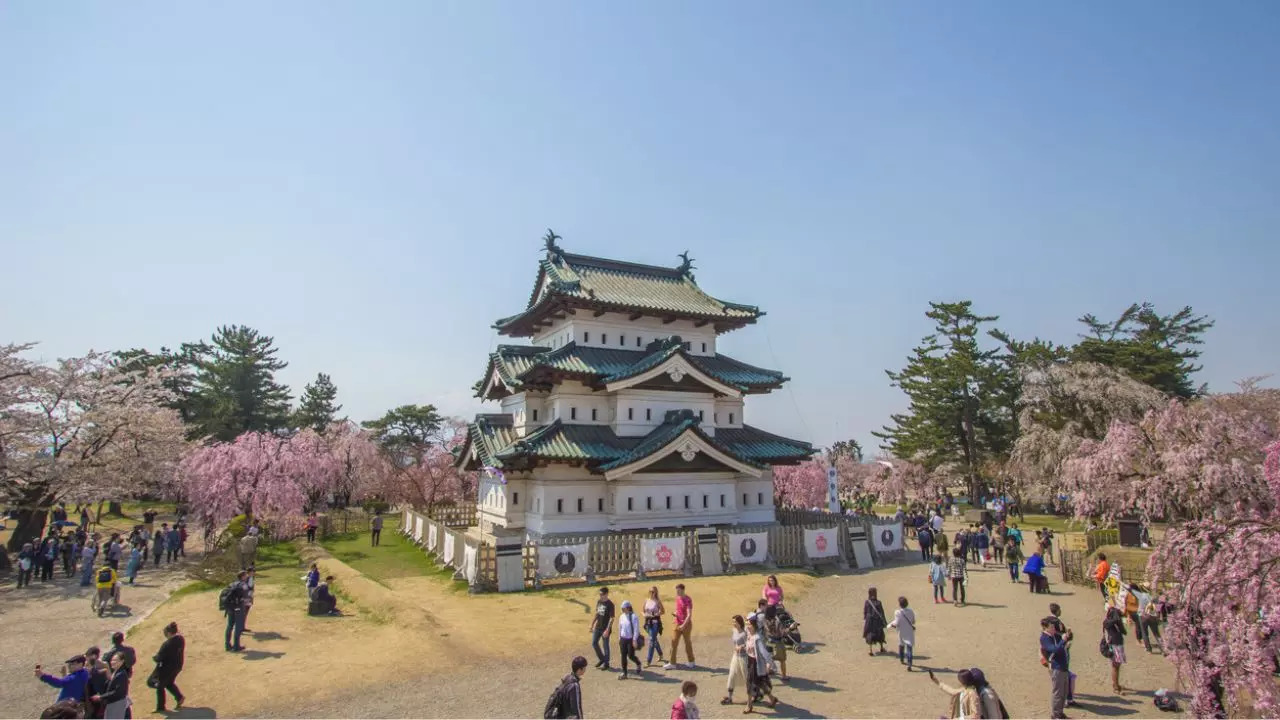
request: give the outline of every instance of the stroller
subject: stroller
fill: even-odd
[[[780,603],[777,607],[778,620],[782,630],[782,640],[787,647],[799,653],[805,652],[808,648],[803,642],[800,631],[800,624],[786,608]]]

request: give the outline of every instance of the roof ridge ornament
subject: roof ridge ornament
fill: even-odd
[[[689,251],[687,250],[677,255],[682,259],[681,265],[676,269],[683,275],[693,281],[694,278],[692,271],[695,267],[692,260],[689,256]]]
[[[546,234],[543,238],[545,249],[549,256],[554,260],[560,260],[563,254],[563,250],[559,247],[557,243],[562,237],[556,234],[552,229],[548,228]]]

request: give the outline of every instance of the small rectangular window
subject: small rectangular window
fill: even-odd
[[[726,495],[721,493],[720,498],[720,507],[724,508],[726,505]]]
[[[604,499],[599,497],[598,502],[598,511],[603,513],[604,509]]]
[[[535,502],[535,512],[540,513],[541,511],[541,499],[537,498]]]
[[[704,354],[707,350],[707,344],[705,343],[701,343],[701,350]]]
[[[665,501],[665,508],[669,510],[670,508],[671,510],[671,496],[666,496]]]
[[[577,512],[582,513],[584,510],[584,502],[583,498],[577,498]]]
[[[632,512],[633,508],[633,498],[628,497],[630,498],[627,498],[627,510]]]
[[[700,421],[704,420],[704,413],[703,409],[698,411],[698,416]]]
[[[703,499],[702,497],[703,503],[703,508],[705,509],[709,508],[709,496],[704,494]]]
[[[749,501],[748,499],[749,497],[747,493],[743,493],[742,502],[743,506],[747,505]]]
[[[729,413],[729,424],[732,425],[734,424],[734,413]]]
[[[589,332],[584,332],[583,335],[583,340],[584,344],[589,342]]]
[[[763,494],[764,493],[760,492],[757,495],[757,504],[759,505],[763,505]]]
[[[636,347],[642,347],[642,338],[638,336],[636,338]]]
[[[718,425],[718,413],[713,413],[713,422]]]
[[[596,422],[597,418],[597,410],[596,408],[592,408],[591,413],[591,420]]]
[[[686,509],[690,509],[690,496],[685,494],[684,499],[684,508]]]
[[[634,408],[628,408],[627,411],[627,416],[628,420],[633,420],[634,416]]]
[[[619,338],[619,342],[620,346],[625,346],[625,335],[620,335]]]
[[[571,420],[576,420],[576,407],[571,407]]]
[[[648,510],[652,510],[652,498],[651,496],[646,498],[646,509]]]
[[[559,513],[563,513],[563,499],[557,499],[557,512]]]
[[[646,416],[646,421],[651,421],[652,417],[651,408],[646,408],[645,414]]]
[[[601,335],[601,339],[600,341],[602,345],[607,344],[607,334],[602,333]]]
[[[537,409],[533,409],[532,412],[532,418],[534,422],[538,421],[538,415],[539,413]]]
[[[512,505],[518,505],[519,497],[519,493],[513,491],[512,496]]]

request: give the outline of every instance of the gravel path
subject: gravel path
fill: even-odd
[[[182,571],[189,562],[181,560],[173,564],[162,563],[157,570],[151,562],[139,573],[136,584],[122,588],[121,604],[100,618],[90,610],[90,598],[95,588],[79,586],[79,572],[72,578],[64,577],[59,561],[54,580],[17,589],[13,578],[0,589],[0,627],[4,629],[5,650],[0,655],[0,715],[35,717],[56,698],[57,691],[34,678],[31,671],[36,664],[43,664],[48,672],[57,673],[67,657],[82,653],[90,646],[109,647],[111,633],[118,630],[126,631],[141,621],[175,590],[190,581]],[[139,657],[149,660],[156,647],[136,647]],[[133,695],[136,704],[141,696],[136,690]],[[173,519],[160,517],[157,523]]]
[[[943,680],[955,684],[954,673],[963,667],[981,666],[1014,717],[1048,717],[1049,677],[1038,661],[1039,619],[1046,614],[1049,601],[1062,605],[1064,619],[1080,636],[1072,657],[1081,707],[1070,713],[1071,717],[1156,715],[1149,695],[1158,687],[1173,687],[1173,672],[1159,655],[1148,655],[1130,635],[1127,647],[1130,663],[1123,668],[1122,684],[1137,689],[1118,697],[1110,691],[1109,665],[1094,649],[1100,633],[1102,605],[1095,591],[1055,583],[1052,596],[1031,595],[1024,584],[1012,584],[1003,568],[972,570],[967,608],[932,604],[924,564],[910,564],[864,573],[824,578],[793,609],[802,622],[805,639],[818,643],[813,652],[789,657],[790,685],[774,684],[780,703],[775,710],[761,709],[760,714],[781,717],[938,717],[946,714],[949,699],[932,685],[924,672],[907,672],[893,655],[869,657],[861,636],[861,608],[868,586],[878,586],[880,596],[890,614],[899,595],[908,595],[917,614],[917,666],[936,670]],[[577,648],[547,648],[539,639],[537,628],[521,626],[517,618],[504,618],[491,630],[510,635],[513,646],[524,648],[526,659],[514,662],[467,657],[463,651],[449,657],[416,655],[412,647],[404,647],[405,671],[378,688],[278,706],[264,698],[261,714],[275,717],[535,717],[575,653],[592,657],[588,642]],[[721,706],[729,654],[729,619],[695,615],[697,625],[724,624],[723,641],[713,635],[694,642],[701,666],[691,671],[650,671],[640,680],[619,681],[616,674],[590,670],[584,681],[584,702],[589,717],[667,717],[682,680],[693,679],[700,683],[699,705],[704,718],[742,716],[744,705]],[[896,650],[896,636],[889,630],[890,650]],[[756,598],[744,597],[744,612]]]

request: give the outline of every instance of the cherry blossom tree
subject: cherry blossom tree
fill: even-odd
[[[210,444],[195,451],[183,462],[181,473],[186,493],[194,516],[201,520],[207,531],[220,528],[237,515],[270,519],[299,515],[306,505],[308,488],[324,482],[336,473],[336,460],[305,432],[291,438],[262,432],[246,432],[230,442]]]
[[[1111,520],[1132,513],[1146,520],[1165,519],[1171,526],[1149,562],[1148,575],[1167,584],[1178,609],[1171,615],[1165,641],[1171,660],[1191,683],[1194,714],[1205,718],[1221,711],[1242,712],[1247,702],[1264,718],[1280,713],[1280,697],[1271,673],[1280,644],[1280,390],[1258,390],[1189,402],[1173,401],[1135,423],[1114,422],[1102,441],[1086,441],[1075,457],[1064,464],[1065,480],[1078,516],[1098,515]]]
[[[457,470],[454,451],[464,443],[466,436],[466,422],[453,418],[443,422],[439,432],[443,440],[414,443],[408,448],[404,444],[383,446],[382,452],[385,463],[379,471],[369,473],[364,489],[364,493],[392,503],[406,503],[416,508],[427,509],[439,504],[476,502],[476,480],[473,473]]]
[[[941,474],[927,472],[920,464],[889,457],[882,457],[870,462],[856,462],[846,459],[837,459],[837,468],[841,484],[849,489],[874,496],[882,503],[904,503],[915,500],[931,500],[946,486]]]
[[[183,428],[177,413],[167,407],[174,398],[164,386],[163,369],[128,369],[118,366],[109,355],[95,353],[42,365],[21,356],[31,345],[10,345],[0,348],[0,500],[18,509],[17,526],[8,546],[13,550],[41,534],[47,512],[56,502],[116,499],[171,491],[177,462],[186,448]]]
[[[337,474],[329,491],[333,495],[335,506],[346,507],[353,499],[376,493],[376,488],[383,486],[383,479],[390,470],[390,464],[372,434],[350,421],[330,423],[323,437],[337,463]]]
[[[775,502],[779,507],[791,507],[803,509],[819,508],[825,510],[827,506],[828,491],[826,463],[816,459],[811,459],[794,466],[778,466],[773,469],[773,479]]]

